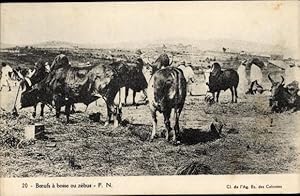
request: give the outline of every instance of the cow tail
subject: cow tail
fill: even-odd
[[[178,117],[178,112],[177,108],[178,110],[179,96],[179,90],[180,86],[181,82],[180,84],[179,70],[176,70],[176,78],[177,84],[175,98],[175,108],[174,106],[175,113],[175,119],[179,118]]]

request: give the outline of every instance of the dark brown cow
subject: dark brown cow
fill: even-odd
[[[217,92],[216,98],[216,102],[218,102],[219,98],[220,91],[222,90],[227,91],[225,90],[230,89],[232,96],[232,103],[235,102],[236,104],[237,100],[237,89],[239,81],[239,77],[238,73],[234,70],[233,69],[229,69],[222,71],[219,63],[213,63],[212,68],[212,70],[209,77],[209,82],[205,84],[207,84],[209,88],[209,90],[208,91],[212,93],[215,101],[215,92]]]
[[[164,115],[164,123],[167,130],[166,135],[166,140],[170,139],[169,135],[171,134],[173,143],[176,143],[179,135],[179,118],[184,105],[185,100],[186,96],[186,81],[183,74],[182,70],[174,67],[167,67],[159,70],[154,73],[149,82],[148,89],[148,93],[149,105],[152,117],[153,123],[153,128],[151,136],[150,141],[152,141],[155,135],[157,127],[157,119],[156,112],[158,111]],[[173,132],[170,123],[170,116],[173,108],[175,112],[175,119]]]
[[[21,88],[24,90],[21,95],[21,96],[32,89],[33,86],[38,83],[44,79],[48,76],[48,73],[46,69],[45,62],[41,60],[40,60],[35,64],[33,74],[30,78],[25,75],[24,75],[23,79],[20,83]],[[46,103],[42,102],[41,105],[41,107],[40,116],[44,117],[44,108]],[[32,106],[35,108],[32,114],[33,117],[36,117],[36,111],[38,102]]]
[[[83,103],[87,105],[101,97],[105,100],[107,107],[107,119],[105,125],[108,124],[113,113],[116,127],[118,124],[116,115],[118,110],[114,105],[114,99],[120,88],[125,86],[135,90],[135,91],[139,91],[147,87],[147,82],[142,72],[143,62],[140,58],[137,62],[129,64],[122,61],[106,64],[84,67],[56,66],[63,64],[59,59],[64,59],[67,57],[60,56],[56,62],[52,64],[52,70],[47,78],[26,94],[20,104],[29,105],[25,103],[29,100],[25,97],[40,97],[44,94],[52,94],[52,99],[54,100],[56,111],[56,117],[59,119],[61,107],[65,104],[65,112],[67,116],[67,122],[69,122],[70,108],[71,104],[78,103]],[[46,99],[45,101],[49,101],[48,95]]]
[[[146,65],[150,68],[151,68],[151,75],[152,75],[158,70],[162,68],[170,66],[173,62],[173,59],[170,64],[170,60],[169,57],[166,53],[162,53],[154,62],[150,62]],[[127,99],[129,92],[129,88],[125,88],[125,104],[127,103]],[[133,105],[137,104],[135,103],[136,91],[133,91]],[[145,89],[143,92],[145,99],[147,98],[147,94]]]

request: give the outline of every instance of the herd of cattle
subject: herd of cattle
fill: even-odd
[[[145,63],[142,58],[137,58],[133,61],[129,62],[120,60],[105,64],[94,65],[85,67],[72,67],[66,55],[60,54],[54,60],[49,68],[45,67],[45,62],[41,61],[36,63],[33,75],[29,78],[23,77],[20,86],[23,90],[21,94],[21,108],[30,107],[34,107],[33,117],[35,116],[37,104],[41,102],[41,117],[43,114],[45,105],[54,105],[56,112],[56,117],[59,118],[62,106],[65,106],[65,112],[68,123],[71,111],[75,103],[83,103],[87,106],[98,99],[103,98],[107,107],[107,114],[105,125],[106,126],[110,123],[113,116],[114,126],[118,126],[121,120],[122,108],[121,102],[115,105],[114,100],[121,88],[131,89],[135,92],[143,91],[148,100],[153,123],[153,128],[150,140],[153,140],[157,127],[157,118],[156,113],[159,112],[163,114],[166,131],[166,139],[174,143],[180,140],[179,123],[179,118],[184,105],[187,93],[187,82],[181,69],[171,65],[169,58],[167,54],[162,54],[154,63]],[[206,83],[208,87],[208,92],[212,93],[214,100],[218,102],[220,91],[230,89],[232,97],[232,103],[236,103],[238,98],[237,89],[239,82],[239,74],[233,69],[222,70],[219,63],[213,63],[210,67],[210,73],[208,82]],[[298,95],[298,88],[297,84],[284,86],[284,77],[281,82],[274,81],[269,74],[268,77],[272,84],[271,90],[270,106],[272,111],[279,112],[291,109],[297,111],[300,107],[300,99]],[[253,81],[248,92],[251,94],[264,91],[256,81]],[[175,119],[173,130],[171,127],[170,118],[172,109],[174,109]],[[145,66],[150,71],[151,75],[150,80],[146,79],[144,73]]]

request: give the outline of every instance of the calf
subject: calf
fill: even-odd
[[[207,91],[212,93],[215,101],[218,102],[220,93],[221,90],[227,91],[225,90],[230,89],[232,97],[232,104],[233,102],[237,103],[237,89],[239,81],[239,77],[238,73],[234,70],[233,69],[229,69],[222,71],[220,66],[219,63],[213,63],[212,67],[212,71],[210,73],[209,78],[209,82],[206,83],[209,89],[210,90]],[[216,99],[215,98],[215,92],[217,92]]]
[[[163,113],[164,118],[164,122],[166,129],[166,140],[170,140],[170,134],[172,134],[172,142],[175,143],[177,142],[177,138],[175,138],[179,136],[179,118],[184,105],[185,100],[186,96],[186,81],[184,77],[183,73],[180,69],[173,67],[166,67],[155,72],[151,78],[149,82],[148,89],[148,95],[149,105],[152,117],[153,124],[153,128],[151,136],[149,141],[152,141],[155,135],[157,127],[157,120],[156,111]],[[172,132],[170,121],[170,117],[172,109],[174,109],[175,117],[174,128]]]

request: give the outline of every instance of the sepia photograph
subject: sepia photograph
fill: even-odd
[[[299,94],[300,70],[300,1],[201,1],[137,2],[4,3],[0,3],[0,60],[1,64],[0,113],[0,195],[21,194],[82,194],[86,193],[113,194],[141,194],[268,193],[299,193],[300,155],[300,98]]]

